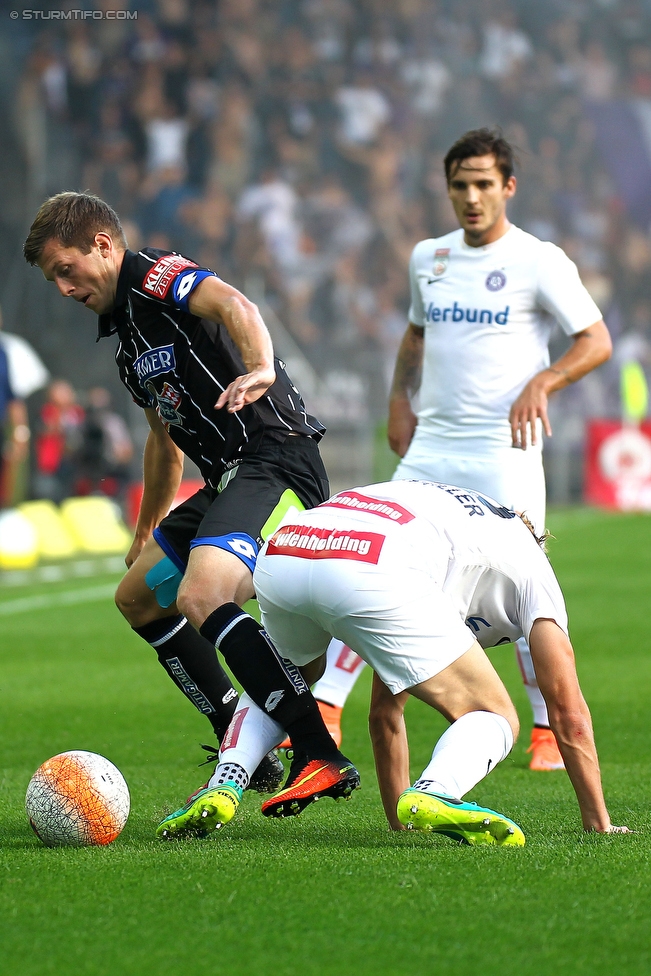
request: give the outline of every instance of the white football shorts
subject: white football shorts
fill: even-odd
[[[465,453],[463,441],[456,442],[453,450],[442,447],[440,438],[435,440],[426,432],[417,429],[406,455],[399,463],[392,480],[412,479],[434,481],[482,492],[512,510],[526,514],[540,535],[545,527],[546,493],[541,451],[539,447],[530,447],[525,450],[504,446],[485,447],[480,453],[473,450],[474,440]]]
[[[332,637],[341,640],[373,668],[394,695],[439,673],[469,650],[475,639],[448,597],[442,590],[449,554],[432,552],[434,535],[422,535],[422,523],[377,529],[334,517],[329,528],[306,525],[304,515],[302,525],[282,527],[291,545],[276,547],[272,538],[258,556],[254,579],[264,627],[280,654],[300,667],[324,654]],[[333,543],[328,553],[297,544],[309,532]]]

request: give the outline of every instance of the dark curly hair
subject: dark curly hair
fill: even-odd
[[[463,160],[474,157],[490,155],[494,156],[497,167],[502,174],[504,184],[513,175],[516,158],[513,147],[506,141],[498,129],[482,128],[468,131],[456,141],[445,156],[444,163],[447,182],[449,183]]]

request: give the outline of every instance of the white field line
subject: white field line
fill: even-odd
[[[59,606],[68,606],[81,603],[99,601],[112,597],[117,584],[113,583],[83,589],[71,590],[55,593],[38,595],[0,602],[0,617],[45,609],[55,608]]]

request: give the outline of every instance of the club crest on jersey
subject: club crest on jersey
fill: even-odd
[[[485,282],[485,286],[489,291],[496,292],[502,289],[506,283],[506,276],[501,270],[495,270],[488,274]]]
[[[136,373],[142,386],[146,385],[146,381],[162,373],[175,371],[176,363],[173,343],[165,346],[149,349],[135,360],[133,365]]]
[[[448,266],[450,250],[449,248],[439,248],[435,250],[434,261],[432,272],[433,277],[441,277],[446,271]]]
[[[162,422],[166,428],[172,425],[182,426],[183,419],[179,413],[178,408],[182,401],[182,395],[176,390],[166,381],[161,391],[157,391],[152,382],[147,382],[145,386],[155,400],[157,412]]]
[[[143,290],[157,298],[162,299],[166,297],[171,284],[179,272],[188,267],[195,268],[199,267],[195,263],[177,254],[169,254],[159,259],[146,274],[143,283]]]

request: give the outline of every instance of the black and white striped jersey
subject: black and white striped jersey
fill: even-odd
[[[144,408],[154,407],[176,445],[198,465],[207,483],[216,488],[225,470],[256,451],[264,434],[278,437],[292,432],[320,440],[326,428],[307,413],[301,396],[287,374],[283,363],[275,357],[276,380],[263,397],[234,414],[213,408],[217,398],[233,379],[247,372],[239,352],[223,324],[200,319],[188,311],[188,298],[202,279],[216,274],[175,253],[146,247],[137,253],[126,251],[118,280],[115,306],[111,312],[99,317],[99,338],[118,333],[116,360],[121,378],[137,404]]]

